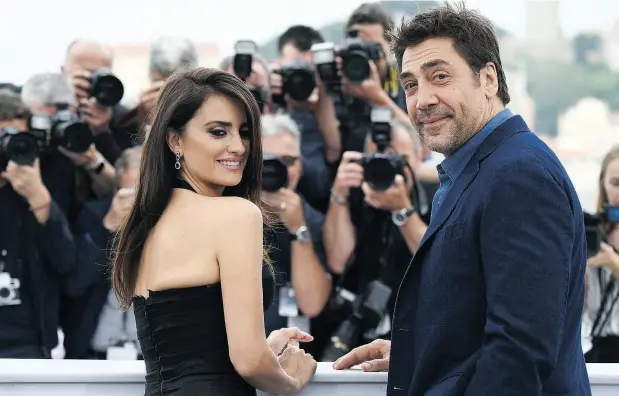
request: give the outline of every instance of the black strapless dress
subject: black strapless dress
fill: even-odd
[[[138,336],[146,368],[146,377],[145,396],[256,396],[256,390],[243,379],[235,370],[230,360],[224,317],[223,304],[220,284],[159,291],[149,291],[149,297],[134,297],[133,302]],[[263,288],[264,310],[268,308],[272,301],[274,290],[274,281],[266,265],[263,272]]]

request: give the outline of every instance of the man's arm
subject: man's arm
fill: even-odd
[[[73,236],[70,229],[67,221],[64,215],[55,202],[52,199],[49,208],[49,216],[45,222],[40,225],[39,239],[41,248],[44,255],[48,262],[56,272],[62,275],[67,274],[73,270],[75,265],[76,250]]]
[[[540,395],[543,383],[552,373],[557,363],[566,312],[570,273],[570,258],[574,236],[573,215],[569,200],[562,186],[531,156],[511,163],[498,170],[486,192],[480,230],[481,255],[486,285],[487,314],[482,352],[466,392],[466,396],[511,394],[527,396]]]

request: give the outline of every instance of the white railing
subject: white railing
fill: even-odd
[[[142,361],[55,360],[32,360],[0,359],[0,395],[21,396],[131,396],[143,394],[144,366]],[[330,363],[319,363],[317,372],[312,382],[300,395],[305,396],[378,396],[386,394],[387,373],[364,373],[358,370],[336,371],[332,369]],[[589,364],[588,368],[593,396],[619,396],[619,364]]]

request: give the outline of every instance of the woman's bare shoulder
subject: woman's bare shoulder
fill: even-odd
[[[263,217],[260,208],[252,202],[246,199],[239,197],[198,197],[199,203],[196,208],[197,210],[195,214],[206,222],[222,231],[229,230],[236,232],[243,232],[243,228],[260,226],[262,228]]]

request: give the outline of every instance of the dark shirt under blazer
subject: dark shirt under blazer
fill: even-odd
[[[586,252],[582,210],[576,193],[564,168],[551,150],[530,131],[521,117],[515,115],[498,126],[481,142],[460,174],[447,191],[426,232],[400,286],[394,316],[388,387],[388,395],[460,396],[539,395],[573,396],[590,395],[590,387],[580,341],[581,312],[583,307]]]

